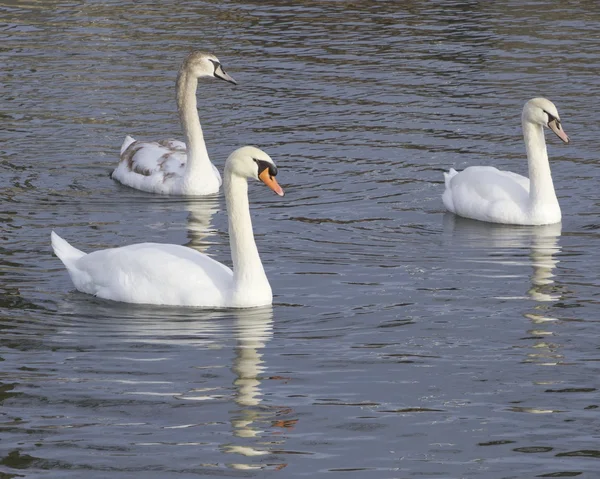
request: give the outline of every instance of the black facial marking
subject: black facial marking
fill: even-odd
[[[237,82],[227,75],[226,71],[223,68],[221,64],[217,61],[209,58],[208,60],[213,63],[214,67],[213,77],[214,75],[214,77],[228,82],[237,85]]]
[[[259,175],[266,169],[268,169],[270,177],[274,177],[277,175],[278,171],[275,165],[272,164],[266,161],[261,160],[254,158],[252,159],[257,163],[258,167],[258,171]]]
[[[549,119],[548,122],[548,124],[555,120],[557,127],[560,127],[560,120],[559,120],[551,114],[545,110],[543,110],[547,115]]]
[[[220,65],[220,63],[212,59],[208,59],[209,61],[213,63],[214,67],[214,72],[215,74],[217,70]]]

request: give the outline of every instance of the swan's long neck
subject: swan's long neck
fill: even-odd
[[[187,149],[187,162],[186,166],[185,177],[191,180],[200,176],[213,175],[212,167],[205,144],[203,134],[198,115],[197,108],[196,91],[198,83],[198,79],[184,70],[179,73],[177,80],[177,102],[181,125],[184,132]]]
[[[242,294],[246,295],[261,294],[271,295],[271,290],[255,243],[249,206],[248,195],[248,184],[246,179],[233,174],[226,168],[225,177],[225,192],[229,223],[229,234],[234,276],[234,294]],[[251,297],[245,299],[252,301]]]
[[[533,123],[524,119],[522,125],[528,160],[530,185],[530,191],[529,196],[531,213],[539,209],[549,205],[559,205],[554,188],[547,152],[543,128],[541,125]]]

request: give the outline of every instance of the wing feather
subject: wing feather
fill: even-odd
[[[153,243],[142,243],[128,246],[97,251],[84,256],[75,262],[69,272],[77,289],[102,298],[131,303],[217,307],[224,306],[232,290],[233,276],[231,269],[206,255],[186,247],[177,245]]]
[[[469,167],[447,179],[446,190],[443,196],[444,203],[449,210],[461,216],[485,221],[515,223],[524,214],[523,206],[528,204],[529,192],[529,179],[515,173],[499,170],[495,167],[481,166]]]
[[[186,170],[187,158],[186,144],[180,141],[173,139],[162,140],[157,142],[146,142],[134,140],[131,136],[127,136],[122,146],[119,164],[112,174],[112,178],[128,186],[145,191],[168,194],[184,194],[184,175]],[[207,194],[214,193],[222,183],[220,174],[213,164],[212,171],[217,181],[215,186],[214,178],[204,186],[201,181],[188,185],[185,194]],[[188,192],[190,187],[196,191]]]

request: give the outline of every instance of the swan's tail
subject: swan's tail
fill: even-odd
[[[86,255],[87,254],[77,249],[72,246],[53,231],[52,230],[51,237],[52,247],[56,255],[68,268],[77,260]]]
[[[444,173],[445,184],[446,188],[449,188],[451,179],[458,173],[454,168],[450,168],[449,172],[447,173],[444,172],[443,175]]]
[[[122,155],[133,142],[136,141],[134,138],[128,135],[127,135],[121,147],[120,151],[120,155]]]

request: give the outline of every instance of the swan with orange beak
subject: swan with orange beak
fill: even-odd
[[[272,304],[272,290],[263,268],[254,237],[248,199],[248,179],[260,180],[278,195],[284,196],[283,190],[276,180],[277,168],[274,162],[264,151],[252,146],[246,146],[234,151],[225,162],[224,182],[233,269],[191,248],[172,244],[144,243],[97,251],[87,254],[75,248],[52,231],[52,246],[55,253],[65,265],[76,288],[80,291],[102,298],[123,302],[216,308],[246,308]]]

